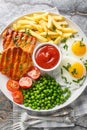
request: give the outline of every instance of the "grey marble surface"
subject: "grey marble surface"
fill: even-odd
[[[17,17],[22,15],[28,13],[35,11],[45,10],[50,9],[56,6],[60,13],[68,17],[73,20],[76,24],[78,24],[85,34],[87,37],[87,0],[55,0],[0,0],[0,32],[12,21],[16,19]],[[0,91],[0,125],[2,125],[6,120],[7,115],[8,117],[8,112],[12,111],[12,104]],[[84,127],[87,127],[87,116],[83,117],[85,118],[80,118],[79,121],[78,121],[80,125],[82,125],[82,127],[80,126],[77,126],[73,128],[55,128],[54,130],[59,130],[57,129],[63,130],[61,129],[68,130],[86,130],[87,128]],[[34,129],[29,129],[32,130],[36,130]],[[53,130],[54,129],[51,129],[49,130]]]

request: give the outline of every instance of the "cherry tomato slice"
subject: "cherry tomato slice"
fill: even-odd
[[[19,84],[21,88],[30,88],[32,85],[32,79],[28,77],[23,77],[19,80]]]
[[[16,91],[12,93],[13,101],[19,104],[22,104],[23,102],[23,98],[24,100],[22,92],[18,90],[19,91]]]
[[[27,75],[33,79],[35,80],[39,78],[41,73],[39,69],[35,66],[32,66],[28,72]]]
[[[9,91],[13,92],[17,90],[19,90],[20,87],[18,81],[14,81],[16,80],[9,79],[7,82],[6,86]]]

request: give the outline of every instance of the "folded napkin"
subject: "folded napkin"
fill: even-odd
[[[86,115],[87,113],[87,98],[86,100],[87,96],[87,88],[86,88],[82,95],[75,101],[67,107],[61,110],[59,113],[62,112],[60,113],[64,113],[65,110],[65,114],[67,110],[67,113],[70,107],[71,111],[72,112],[68,112],[70,113],[68,114],[64,116],[64,115],[57,117],[57,121],[51,120],[53,121],[47,120],[43,120],[42,122],[32,125],[32,127],[42,128],[46,128],[59,127],[73,127],[75,125],[78,118]],[[14,122],[15,123],[19,122],[19,120],[18,116],[20,116],[21,116],[20,122],[21,121],[21,126],[25,121],[26,119],[28,122],[29,118],[33,120],[33,117],[30,117],[27,112],[27,111],[21,108],[14,104],[13,105],[13,114],[16,110],[16,113],[19,113],[15,115],[17,115],[16,121],[15,119]],[[58,8],[54,8],[50,10],[47,11],[59,13],[57,9]],[[28,124],[29,126],[30,128],[30,124],[28,123],[26,124],[28,128]],[[52,116],[54,115],[50,116],[50,119],[54,117]],[[40,121],[41,117],[40,118],[38,117]],[[58,114],[58,113],[59,112],[55,113]],[[35,115],[36,117],[38,116],[36,115]],[[46,118],[48,118],[47,115]],[[20,112],[20,115],[19,114]],[[31,114],[32,116],[32,113]]]

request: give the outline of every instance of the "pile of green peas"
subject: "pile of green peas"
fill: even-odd
[[[47,74],[41,76],[40,77],[37,81],[33,82],[33,84],[31,88],[27,89],[22,89],[23,94],[24,98],[24,106],[29,107],[33,109],[40,110],[47,110],[52,108],[56,106],[57,105],[63,104],[70,96],[71,95],[71,91],[67,88],[68,87],[62,88],[60,84],[56,82],[56,80],[54,78]]]

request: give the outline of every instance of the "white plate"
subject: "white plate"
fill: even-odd
[[[27,110],[28,110],[28,113],[29,111],[31,115],[31,112],[35,114],[36,113],[41,115],[42,114],[51,114],[56,111],[61,109],[62,108],[63,108],[69,105],[70,104],[80,96],[86,87],[87,83],[87,76],[86,79],[83,84],[82,86],[77,89],[73,91],[69,99],[64,103],[60,105],[53,108],[54,109],[44,110],[38,110],[40,111],[36,110],[33,110],[28,107],[26,107],[23,105],[16,104],[19,106]],[[0,88],[1,90],[7,98],[13,102],[13,100],[11,94],[7,89],[6,87],[6,83],[8,79],[8,78],[0,73],[0,85],[1,83]],[[70,27],[72,27],[72,28],[77,30],[78,32],[78,33],[77,37],[81,39],[83,37],[86,44],[87,42],[87,40],[85,35],[79,27],[69,19],[66,18],[67,22],[68,22]],[[1,42],[1,37],[0,39],[0,46],[1,45],[2,41]],[[8,27],[12,25],[13,23],[13,22],[9,25],[8,26]],[[0,47],[0,50],[2,50],[2,46],[1,46]],[[17,19],[15,20],[17,20],[21,18],[21,17]],[[29,15],[28,13],[27,15]]]

